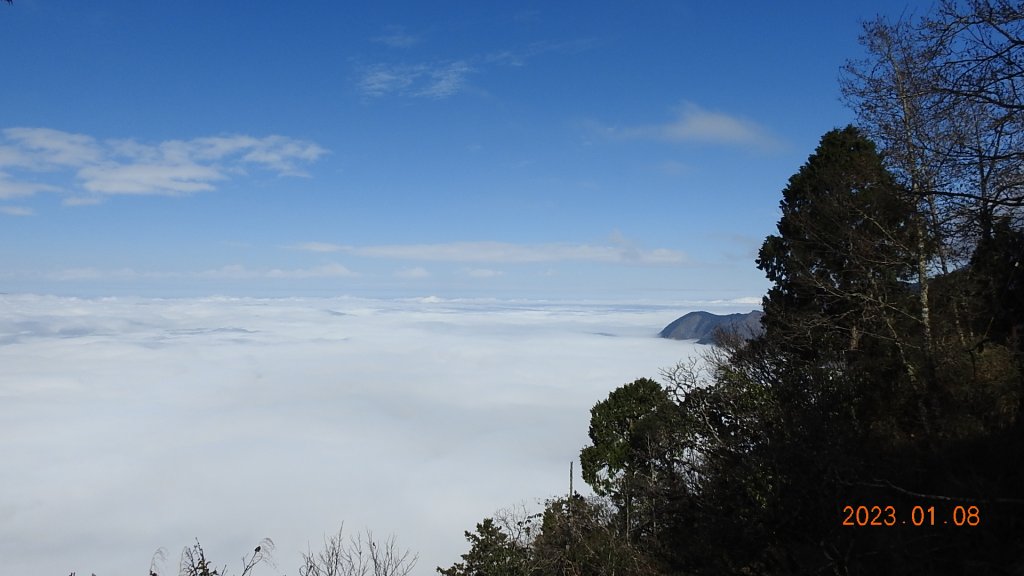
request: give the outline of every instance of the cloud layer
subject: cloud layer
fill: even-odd
[[[329,299],[83,299],[0,295],[0,421],[5,422],[0,449],[6,460],[0,470],[0,556],[10,573],[131,573],[146,569],[153,551],[165,546],[171,572],[179,549],[200,538],[212,558],[228,563],[267,535],[275,540],[282,572],[297,568],[299,555],[345,521],[349,531],[368,526],[381,534],[396,533],[400,543],[421,553],[418,575],[455,561],[464,550],[462,532],[498,508],[564,492],[566,469],[586,440],[588,409],[616,386],[669,365],[693,351],[689,344],[653,338],[656,331],[685,311],[658,307],[571,306],[531,302]]]
[[[251,167],[283,175],[304,175],[303,168],[327,152],[314,143],[275,135],[259,138],[242,135],[202,137],[190,140],[170,140],[155,144],[146,144],[131,140],[98,140],[90,136],[46,128],[4,128],[0,142],[0,201],[25,197],[41,192],[66,192],[66,204],[89,204],[111,195],[182,195],[213,190],[218,182],[243,174]],[[73,175],[72,183],[59,185],[39,179],[55,175],[57,180],[68,174]]]
[[[651,265],[678,265],[687,263],[687,257],[683,252],[669,249],[642,250],[619,240],[612,245],[563,244],[541,244],[533,245],[496,242],[458,242],[450,243],[355,246],[318,242],[312,242],[295,245],[295,249],[323,253],[338,252],[360,257],[421,261],[476,263],[536,263],[566,261],[579,261],[613,263],[631,263]]]

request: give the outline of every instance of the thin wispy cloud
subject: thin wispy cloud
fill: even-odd
[[[62,282],[100,281],[130,281],[146,279],[165,279],[174,278],[175,274],[166,272],[148,271],[140,271],[132,268],[104,269],[86,266],[63,269],[40,273],[47,280]]]
[[[343,251],[346,247],[336,244],[321,242],[306,242],[308,243],[303,243],[293,246],[293,248],[304,251],[326,253]]]
[[[403,93],[421,73],[416,67],[384,64],[377,64],[370,67],[365,71],[359,81],[359,89],[364,96],[379,97],[394,93]]]
[[[104,271],[94,268],[74,268],[56,272],[51,275],[52,279],[63,281],[95,280],[116,278],[119,279],[135,279],[143,275],[131,269],[123,269],[111,271]]]
[[[13,179],[6,173],[0,171],[0,200],[7,200],[15,198],[26,197],[31,196],[39,192],[55,192],[61,190],[54,186],[26,180],[17,180]]]
[[[419,38],[407,32],[404,26],[387,26],[382,34],[371,39],[373,42],[385,45],[392,48],[408,48],[414,46],[419,42]]]
[[[679,108],[674,119],[661,124],[620,127],[610,127],[598,125],[599,130],[611,137],[629,139],[654,140],[677,143],[689,143],[747,147],[762,149],[770,149],[778,146],[778,142],[767,130],[751,120],[721,112],[709,110],[690,102],[685,102]]]
[[[61,203],[66,206],[88,206],[100,204],[103,202],[103,198],[96,196],[76,196],[65,198]]]
[[[464,273],[468,276],[474,278],[496,278],[504,275],[503,271],[484,268],[472,268],[464,270]]]
[[[332,262],[321,265],[301,268],[252,268],[237,264],[233,264],[211,269],[191,271],[138,270],[131,268],[108,269],[95,267],[80,267],[30,273],[9,271],[0,273],[0,278],[37,277],[59,282],[106,281],[168,280],[172,279],[227,280],[249,280],[272,279],[297,280],[327,278],[355,278],[361,275],[339,263]],[[5,209],[0,209],[0,213],[6,213]]]
[[[682,265],[688,261],[686,254],[681,251],[663,248],[650,250],[638,248],[623,242],[611,245],[565,244],[518,244],[498,242],[466,242],[423,244],[406,244],[363,246],[354,246],[316,242],[294,245],[295,249],[316,252],[337,252],[359,257],[421,261],[476,263],[536,263],[566,261],[578,261],[654,265]]]
[[[669,175],[677,175],[684,174],[693,170],[692,166],[686,163],[675,160],[667,160],[657,164],[656,169],[660,172]]]
[[[527,65],[529,61],[547,54],[565,54],[569,55],[578,54],[592,49],[598,44],[592,39],[576,39],[558,42],[546,41],[533,42],[523,47],[501,50],[489,53],[482,58],[484,62],[515,67],[521,67]]]
[[[430,277],[430,272],[423,267],[413,267],[409,268],[404,268],[399,270],[394,273],[395,277],[407,279],[418,279]]]
[[[433,68],[429,73],[429,79],[426,86],[416,95],[439,99],[450,97],[460,91],[464,84],[466,76],[472,72],[472,68],[464,62],[459,61]]]
[[[407,64],[376,64],[369,67],[362,73],[359,82],[359,89],[364,96],[376,98],[393,95],[398,96],[420,97],[434,99],[444,99],[452,96],[459,92],[465,84],[467,76],[474,70],[465,61],[449,61],[451,62]]]
[[[80,169],[77,174],[85,190],[102,195],[132,194],[137,195],[180,195],[213,190],[213,182],[228,178],[221,170],[212,166],[204,166],[193,163],[167,164],[141,164],[115,164],[85,167]]]
[[[70,133],[48,128],[15,127],[3,130],[3,135],[10,147],[15,153],[15,158],[11,165],[44,171],[52,166],[80,166],[101,162],[103,155],[96,140],[90,136]]]
[[[338,263],[330,263],[319,266],[305,268],[285,269],[276,268],[270,269],[256,269],[248,268],[242,265],[229,265],[196,273],[187,273],[186,276],[196,276],[209,279],[243,280],[254,279],[299,279],[357,277],[357,273]]]
[[[758,297],[738,297],[740,298],[726,299],[716,299],[707,301],[707,304],[711,306],[729,306],[742,305],[754,307],[760,307],[763,303],[762,298]]]
[[[0,213],[5,214],[11,216],[30,216],[34,214],[33,210],[29,208],[18,206],[0,206]]]
[[[549,53],[575,54],[593,48],[594,41],[587,39],[558,42],[534,42],[522,47],[499,50],[485,54],[468,55],[458,58],[438,59],[430,61],[378,62],[362,67],[358,74],[357,88],[365,98],[378,98],[389,96],[398,96],[441,100],[454,96],[466,89],[470,75],[484,72],[499,67],[524,67],[531,60]],[[405,32],[404,28],[396,27],[382,35],[372,38],[373,42],[386,45],[393,48],[405,48],[419,43],[419,38]]]
[[[319,159],[327,151],[314,143],[276,135],[259,138],[243,135],[202,137],[190,140],[171,140],[153,144],[142,143],[128,139],[99,140],[87,135],[70,133],[48,128],[4,128],[0,142],[0,185],[0,199],[29,196],[42,192],[62,191],[70,194],[64,204],[75,205],[95,203],[110,195],[155,195],[174,196],[214,190],[217,183],[246,173],[250,167],[286,176],[304,176],[303,167]],[[41,174],[57,179],[73,176],[65,186],[37,182]]]
[[[356,277],[359,275],[340,264],[332,263],[320,266],[308,268],[281,270],[283,269],[272,269],[265,274],[269,278],[297,279],[320,278]]]

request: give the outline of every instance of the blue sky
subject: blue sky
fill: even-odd
[[[893,2],[814,2],[474,3],[194,1],[167,2],[20,0],[0,7],[3,88],[0,92],[0,291],[93,295],[247,294],[266,295],[351,294],[586,298],[758,298],[768,286],[752,260],[762,238],[774,230],[781,189],[827,130],[853,120],[838,98],[837,77],[843,60],[858,56],[860,20],[912,10]]]

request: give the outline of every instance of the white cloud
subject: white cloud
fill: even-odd
[[[752,297],[741,297],[730,299],[719,299],[707,301],[707,304],[712,306],[731,305],[743,305],[760,308],[763,303],[762,297]]]
[[[109,195],[128,194],[178,195],[213,190],[212,182],[225,179],[225,175],[219,170],[210,166],[191,164],[165,165],[142,164],[108,165],[84,167],[78,171],[78,176],[83,182],[83,188],[90,192]]]
[[[515,67],[525,66],[528,62],[540,56],[552,53],[573,55],[585,52],[595,47],[597,43],[592,39],[581,38],[573,40],[556,42],[544,41],[533,42],[527,45],[512,49],[499,50],[483,57],[484,62]]]
[[[298,168],[299,164],[312,163],[325,154],[326,150],[312,143],[295,140],[280,136],[270,136],[256,142],[242,158],[243,161],[261,165],[266,168],[277,171],[284,175],[307,175]]]
[[[60,270],[48,273],[45,275],[49,280],[75,282],[86,280],[86,281],[119,279],[123,280],[128,279],[134,279],[143,276],[132,269],[126,268],[115,270],[103,270],[93,267],[80,267]]]
[[[762,127],[751,121],[724,113],[707,110],[693,103],[685,102],[680,108],[675,119],[665,124],[637,126],[621,128],[602,128],[602,131],[611,136],[630,139],[646,139],[682,143],[690,143],[745,146],[768,149],[778,146],[777,141]]]
[[[140,195],[182,195],[213,190],[216,183],[244,173],[247,167],[256,167],[283,175],[305,175],[301,167],[315,161],[327,152],[314,143],[275,135],[259,138],[242,135],[204,137],[191,140],[171,140],[153,144],[145,144],[126,139],[101,141],[89,136],[45,128],[9,128],[2,131],[4,142],[0,142],[0,166],[23,172],[73,174],[81,189],[93,195],[87,198],[76,196],[64,203],[69,205],[95,203],[105,195],[135,194]],[[59,187],[0,172],[0,199],[59,191]],[[69,192],[74,193],[76,188],[69,185]]]
[[[398,270],[393,275],[400,278],[413,279],[425,278],[430,276],[430,272],[422,267],[413,267],[411,268],[405,268]]]
[[[404,92],[407,87],[411,85],[422,72],[415,67],[378,64],[369,68],[363,75],[359,82],[360,91],[366,96],[375,97],[380,97],[388,94]]]
[[[645,250],[628,245],[546,244],[533,245],[496,242],[464,242],[429,244],[351,246],[318,242],[311,242],[295,246],[296,249],[318,252],[342,252],[359,257],[424,261],[460,262],[465,263],[529,263],[567,261],[581,261],[654,265],[684,265],[688,259],[684,253],[676,250],[664,249]]]
[[[237,280],[267,278],[272,279],[302,279],[348,277],[358,277],[357,273],[338,263],[330,263],[319,266],[293,269],[283,269],[275,268],[267,270],[254,270],[241,265],[230,265],[215,269],[204,271],[194,275],[203,278]]]
[[[30,181],[21,181],[11,180],[9,175],[0,171],[0,199],[8,199],[31,196],[39,192],[55,192],[60,190],[57,187]]]
[[[419,574],[456,562],[467,547],[462,534],[498,508],[563,492],[568,464],[585,444],[590,407],[615,387],[668,366],[696,350],[694,345],[655,338],[655,333],[685,310],[478,301],[326,299],[88,299],[0,295],[0,421],[4,422],[0,476],[0,556],[10,574],[130,574],[148,561],[150,551],[167,548],[169,569],[179,550],[199,537],[209,557],[228,564],[266,535],[274,539],[281,572],[299,566],[299,554],[344,523],[350,532],[367,526],[420,553]]]
[[[269,278],[301,279],[312,278],[351,277],[359,276],[341,264],[333,263],[310,268],[294,269],[287,270],[275,269],[270,270],[265,274]]]
[[[219,136],[198,138],[190,143],[175,141],[164,143],[162,147],[166,153],[175,149],[180,150],[180,155],[184,158],[191,156],[204,160],[218,160],[231,155],[267,147],[271,142],[270,138],[262,140],[247,136],[237,136],[229,137]]]
[[[417,37],[406,32],[405,28],[401,26],[386,26],[383,35],[372,38],[372,41],[394,48],[408,48],[415,45],[420,41]]]
[[[101,204],[104,199],[100,196],[73,196],[62,199],[62,204],[66,206],[87,206]]]
[[[481,54],[469,54],[461,58],[426,62],[378,62],[363,66],[357,73],[356,87],[365,97],[376,98],[387,96],[419,97],[440,100],[456,95],[465,89],[467,79],[472,73],[484,72],[499,67],[523,67],[531,60],[548,53],[577,54],[593,47],[596,43],[588,38],[558,42],[534,42],[520,47]],[[394,48],[407,48],[418,44],[421,39],[406,33],[403,27],[389,27],[384,34],[370,40]]]
[[[335,252],[342,251],[346,248],[340,245],[321,242],[307,242],[294,246],[295,249],[314,252]]]
[[[460,91],[465,81],[465,77],[473,70],[465,62],[454,62],[430,70],[427,85],[421,89],[417,95],[438,99],[450,97]]]
[[[455,61],[442,63],[396,64],[374,64],[363,72],[358,83],[360,91],[367,97],[381,97],[389,95],[397,95],[438,99],[445,99],[458,93],[464,86],[466,77],[473,71],[472,67],[464,61]]]
[[[677,160],[666,160],[657,165],[657,169],[662,173],[675,176],[676,175],[684,174],[691,171],[692,167],[688,164]]]
[[[74,134],[47,128],[16,127],[3,130],[4,137],[23,154],[23,161],[30,162],[30,167],[43,168],[48,165],[67,166],[75,167],[98,162],[102,159],[103,155],[96,141],[90,135]]]
[[[484,62],[514,67],[521,67],[525,66],[527,58],[523,53],[511,50],[502,50],[497,52],[491,53],[484,57]]]
[[[0,206],[0,213],[6,214],[12,216],[30,216],[34,214],[34,212],[31,208],[16,206]]]
[[[493,278],[503,276],[504,272],[497,270],[481,268],[474,268],[465,270],[465,274],[474,278]]]
[[[359,274],[338,263],[329,263],[318,266],[287,269],[278,268],[254,269],[237,264],[228,265],[218,268],[199,271],[138,271],[130,268],[108,269],[93,267],[84,267],[64,269],[27,275],[41,276],[49,280],[64,282],[93,281],[126,281],[146,279],[173,279],[242,280],[269,279],[290,279],[295,280],[324,278],[359,277]],[[10,273],[11,277],[25,277],[25,274]]]
[[[259,273],[248,269],[241,265],[233,264],[214,269],[206,270],[195,274],[201,278],[226,279],[236,280],[256,278],[260,275]]]
[[[21,167],[30,166],[33,162],[28,155],[22,150],[16,147],[8,145],[0,145],[0,167],[6,167],[17,166]]]

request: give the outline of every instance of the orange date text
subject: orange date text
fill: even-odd
[[[855,506],[847,505],[842,508],[842,525],[856,527],[876,526],[881,527],[904,526],[964,526],[975,527],[981,523],[981,511],[977,505],[957,505],[946,509],[933,506],[914,506],[908,509],[899,510],[894,506],[865,505]]]

